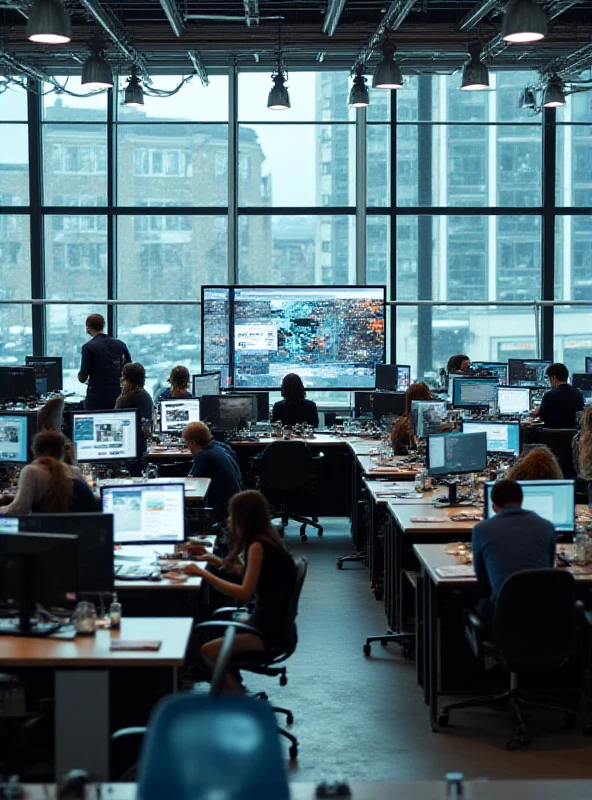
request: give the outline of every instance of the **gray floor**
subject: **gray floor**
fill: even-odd
[[[312,533],[307,543],[301,543],[295,522],[288,527],[287,536],[292,555],[305,555],[309,562],[309,571],[300,606],[298,647],[288,666],[289,684],[282,688],[274,679],[246,676],[250,690],[266,690],[272,700],[293,710],[296,718],[292,729],[301,742],[298,764],[293,770],[295,780],[320,780],[344,777],[361,780],[422,780],[439,778],[449,770],[462,770],[467,777],[514,778],[583,778],[592,776],[592,741],[577,731],[566,731],[556,716],[537,718],[531,726],[532,743],[527,750],[511,754],[503,747],[512,730],[507,716],[483,709],[457,715],[458,723],[444,732],[432,733],[429,728],[427,710],[416,682],[414,664],[405,661],[396,645],[385,649],[375,645],[369,660],[361,652],[366,635],[383,632],[385,624],[383,605],[375,600],[370,589],[367,570],[359,564],[347,565],[343,571],[336,570],[336,557],[352,551],[348,522],[343,519],[325,519],[325,536],[321,539]]]

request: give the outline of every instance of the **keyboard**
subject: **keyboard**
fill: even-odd
[[[154,567],[146,566],[146,564],[116,564],[114,568],[115,577],[119,580],[148,580],[155,570]]]

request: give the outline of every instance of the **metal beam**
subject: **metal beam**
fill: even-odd
[[[555,72],[561,77],[565,79],[571,76],[575,73],[579,73],[592,64],[592,44],[588,44],[562,59],[555,61]]]
[[[479,4],[472,9],[456,26],[457,30],[465,31],[469,30],[476,25],[493,10],[499,6],[499,0],[482,0]]]
[[[20,75],[24,75],[30,78],[43,82],[54,83],[54,79],[41,69],[31,66],[26,63],[15,58],[6,53],[0,53],[0,65],[7,67],[10,74]]]
[[[346,0],[328,0],[328,2],[322,31],[328,36],[333,36],[337,27],[342,12],[346,4]]]
[[[174,33],[177,37],[181,37],[185,31],[185,26],[182,17],[175,0],[160,0],[161,6],[169,22]]]
[[[365,63],[370,57],[372,53],[379,45],[386,30],[397,30],[403,22],[418,0],[394,0],[385,14],[376,31],[371,38],[367,46],[363,48],[358,59],[358,63]]]
[[[196,51],[188,51],[188,55],[199,78],[203,86],[205,87],[209,85],[209,77],[200,54]]]
[[[259,4],[258,0],[243,0],[244,5],[245,17],[247,26],[258,25],[260,21]]]
[[[85,9],[103,29],[108,36],[119,49],[126,59],[135,64],[145,77],[149,78],[146,60],[131,44],[119,20],[111,10],[96,0],[80,0],[81,4]]]

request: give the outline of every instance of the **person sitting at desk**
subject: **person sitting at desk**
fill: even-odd
[[[182,437],[187,447],[194,456],[192,467],[189,473],[189,477],[205,477],[211,480],[207,496],[207,502],[214,510],[215,515],[219,521],[225,521],[228,511],[228,505],[231,498],[243,489],[243,483],[238,458],[230,446],[225,443],[213,440],[207,426],[201,422],[193,422],[186,426],[182,433]]]
[[[521,486],[513,480],[500,480],[491,489],[491,499],[495,516],[476,524],[472,532],[473,561],[476,577],[483,591],[488,597],[478,608],[486,625],[490,622],[497,597],[504,583],[510,575],[520,570],[550,568],[555,566],[556,546],[556,533],[553,524],[533,512],[522,509],[523,493]]]
[[[144,451],[146,448],[146,441],[150,433],[150,426],[152,421],[153,403],[151,396],[144,388],[146,375],[144,367],[138,363],[125,364],[122,371],[121,384],[122,391],[115,404],[116,409],[138,409],[144,436]]]
[[[34,461],[29,465],[24,466],[20,473],[16,495],[10,504],[0,508],[0,514],[16,516],[32,513],[73,513],[94,512],[98,510],[98,503],[92,491],[77,468],[64,463],[65,451],[67,440],[59,431],[47,430],[35,435],[32,446]]]
[[[179,365],[172,368],[168,380],[170,386],[160,393],[157,398],[159,401],[171,399],[192,399],[194,395],[189,391],[190,379],[190,374],[188,369],[184,366]]]
[[[464,354],[457,354],[449,357],[447,364],[447,373],[454,373],[469,371],[471,362],[468,356]]]
[[[546,374],[551,386],[551,390],[545,393],[540,406],[531,412],[531,417],[539,417],[547,428],[557,429],[566,428],[575,428],[576,414],[584,408],[584,399],[581,391],[568,384],[569,371],[565,364],[555,363],[547,367]]]
[[[573,441],[573,446],[574,464],[576,468],[578,478],[588,483],[590,496],[592,499],[592,407],[587,407],[582,415],[580,431]]]
[[[113,409],[119,393],[121,372],[123,365],[132,361],[127,344],[104,333],[105,319],[101,314],[90,314],[86,320],[86,332],[91,336],[91,340],[83,345],[81,356],[81,364],[77,379],[82,383],[88,383],[85,405],[86,411]]]
[[[224,561],[210,554],[207,559],[213,566],[234,571],[237,567],[244,576],[240,583],[233,583],[195,565],[189,565],[185,570],[187,574],[200,576],[219,591],[245,605],[255,597],[255,607],[247,623],[260,631],[261,635],[237,633],[233,646],[233,653],[260,652],[285,646],[286,623],[297,576],[296,564],[284,547],[278,533],[272,524],[270,508],[264,496],[259,491],[249,490],[235,495],[229,503],[229,531],[231,547],[228,557]],[[207,666],[213,670],[224,639],[220,638],[208,642],[201,647],[201,654]],[[231,672],[226,675],[225,691],[235,693],[242,691],[240,676]]]
[[[306,392],[300,376],[295,373],[290,373],[284,376],[281,386],[281,393],[283,400],[277,402],[273,405],[271,422],[291,426],[304,423],[316,428],[320,425],[316,403],[306,398]]]
[[[406,391],[405,404],[405,413],[396,420],[392,427],[390,434],[394,455],[407,455],[414,434],[413,432],[411,416],[411,405],[413,401],[429,401],[433,399],[430,391],[427,385],[422,382],[416,382],[408,387]]]
[[[521,454],[519,458],[507,473],[506,479],[516,481],[551,480],[562,480],[564,476],[562,470],[558,461],[553,453],[548,447],[542,445],[533,448]]]

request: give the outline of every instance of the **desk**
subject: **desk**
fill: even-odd
[[[97,488],[109,486],[126,485],[132,485],[136,483],[152,483],[156,484],[171,483],[183,483],[185,486],[185,502],[200,502],[204,500],[206,496],[211,482],[210,478],[197,478],[187,477],[185,478],[156,478],[146,480],[142,478],[110,479],[102,479],[97,482]]]
[[[409,463],[402,459],[406,457],[394,457],[389,464],[379,465],[374,461],[370,455],[358,455],[356,459],[365,476],[370,477],[389,477],[397,480],[408,481],[414,480],[416,473],[421,469],[423,465],[418,463]]]
[[[109,710],[109,680],[111,671],[117,669],[130,669],[165,668],[171,672],[171,691],[177,691],[177,671],[183,664],[193,624],[192,618],[168,618],[165,622],[157,618],[123,618],[120,630],[99,630],[93,637],[78,637],[72,641],[38,638],[0,637],[0,663],[4,669],[17,669],[27,667],[45,667],[54,670],[55,692],[55,754],[56,774],[61,775],[75,767],[83,768],[99,778],[108,780],[110,735]],[[111,639],[133,640],[156,639],[162,642],[160,651],[111,652],[109,648]]]

